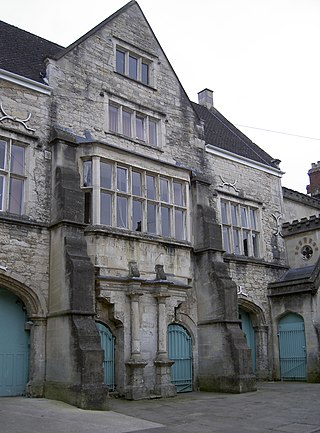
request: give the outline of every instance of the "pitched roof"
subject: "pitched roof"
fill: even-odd
[[[4,22],[0,20],[0,68],[27,78],[43,83],[40,73],[45,74],[45,66],[44,61],[46,58],[54,55],[63,48],[59,45],[42,38]]]
[[[204,123],[204,137],[206,144],[210,144],[216,147],[249,159],[274,168],[279,168],[273,158],[253,142],[224,117],[216,108],[212,107],[209,109],[202,105],[196,103],[192,103],[193,107],[200,118]]]

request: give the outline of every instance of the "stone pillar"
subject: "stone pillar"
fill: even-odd
[[[255,337],[256,355],[256,375],[258,379],[262,380],[266,380],[270,379],[269,363],[268,354],[268,326],[264,325],[254,326]]]
[[[160,395],[163,397],[171,397],[176,395],[176,387],[171,382],[171,366],[175,363],[168,358],[167,343],[167,331],[166,308],[166,298],[170,296],[167,292],[167,288],[160,288],[154,295],[157,301],[158,308],[157,321],[157,328],[158,332],[157,337],[157,356],[154,362],[156,371],[156,376],[155,393]]]
[[[46,351],[45,347],[46,335],[46,318],[32,318],[31,333],[31,345],[32,349],[30,355],[30,376],[28,386],[28,394],[32,397],[42,397],[44,394],[45,372],[46,360]]]
[[[46,349],[46,368],[45,397],[53,399],[61,400],[84,409],[105,410],[107,403],[107,388],[103,380],[103,353],[100,339],[95,320],[94,300],[95,296],[95,278],[94,267],[88,255],[86,239],[84,233],[85,228],[84,219],[85,202],[84,193],[80,187],[80,177],[77,158],[77,143],[73,135],[56,127],[52,132],[52,198],[50,236],[50,284],[49,288]]]
[[[144,385],[144,376],[143,378],[144,369],[147,364],[147,362],[141,358],[140,328],[139,298],[144,294],[140,290],[140,284],[135,284],[130,287],[128,295],[130,299],[130,309],[131,331],[131,354],[130,358],[126,363],[128,374],[129,382],[126,388],[125,397],[131,400],[139,400],[148,397],[146,389]]]

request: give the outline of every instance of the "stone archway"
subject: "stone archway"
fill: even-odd
[[[19,299],[25,307],[26,313],[26,326],[30,331],[29,369],[28,375],[29,377],[26,393],[34,397],[39,397],[43,396],[44,389],[46,354],[45,348],[46,330],[46,322],[47,310],[46,301],[43,295],[26,285],[19,275],[11,272],[0,271],[0,287],[4,289]]]

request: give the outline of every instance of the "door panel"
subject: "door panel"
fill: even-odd
[[[249,313],[239,308],[239,318],[241,321],[241,328],[245,335],[248,346],[251,349],[252,367],[254,373],[256,370],[256,359],[255,352],[256,354],[255,340],[255,336],[254,331]]]
[[[304,323],[303,318],[295,314],[288,314],[280,320],[278,329],[279,347],[281,378],[282,380],[306,380],[306,366],[307,362],[306,355],[306,345]]]
[[[22,302],[16,296],[4,289],[0,288],[0,396],[12,396],[21,395],[25,393],[28,376],[29,352],[29,334],[25,329],[25,325],[26,317]]]
[[[178,392],[187,392],[192,391],[192,340],[186,329],[179,325],[171,324],[168,328],[168,357],[175,362],[171,368],[171,381],[176,387]]]
[[[108,386],[110,391],[115,391],[115,356],[114,358],[115,352],[115,338],[109,328],[100,323],[96,323],[99,333],[101,341],[101,346],[104,353],[103,370],[104,368],[104,383]]]

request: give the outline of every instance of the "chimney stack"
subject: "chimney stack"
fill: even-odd
[[[206,108],[210,110],[214,105],[213,102],[213,91],[207,88],[198,93],[198,101],[199,105],[205,106]]]
[[[312,167],[311,168],[308,172],[310,183],[307,187],[307,193],[311,195],[311,197],[318,199],[320,199],[320,161],[316,162],[318,163],[312,163]]]

